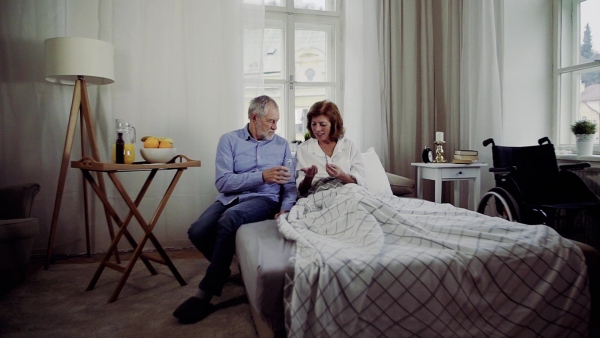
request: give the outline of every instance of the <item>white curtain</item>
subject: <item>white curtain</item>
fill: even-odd
[[[344,88],[344,124],[349,138],[360,148],[364,151],[373,146],[383,163],[385,159],[383,154],[387,152],[385,133],[382,133],[383,117],[382,113],[380,65],[379,50],[377,36],[378,5],[376,1],[345,0],[345,27],[344,31],[345,47]]]
[[[496,143],[500,145],[504,144],[502,137],[503,130],[502,81],[503,29],[503,15],[502,0],[482,0],[480,1],[465,1],[462,28],[461,77],[460,93],[461,101],[461,126],[460,141],[465,147],[478,150],[481,161],[489,163],[490,168],[493,164],[491,146],[484,148],[482,144],[483,140],[493,138]],[[484,167],[481,188],[482,194],[495,185],[492,174]]]
[[[0,2],[0,102],[1,122],[0,185],[33,181],[41,183],[41,189],[33,208],[33,217],[39,218],[41,230],[34,247],[37,252],[44,252],[48,239],[73,88],[44,81],[43,66],[44,62],[43,47],[44,40],[52,37],[71,36],[94,38],[112,43],[115,48],[115,84],[88,87],[101,157],[108,161],[110,148],[116,138],[114,125],[116,117],[130,122],[137,129],[136,160],[141,160],[139,139],[145,135],[166,136],[174,139],[177,152],[202,162],[201,168],[191,168],[184,173],[154,231],[165,247],[191,246],[187,237],[187,228],[215,198],[214,165],[216,145],[221,134],[244,126],[242,69],[243,55],[242,1],[142,0],[115,1],[109,0],[56,0],[34,1],[6,0]],[[69,169],[62,203],[54,252],[71,254],[85,252],[85,239],[81,173],[75,169]],[[92,252],[104,252],[108,247],[109,239],[103,209],[99,200],[91,193]],[[151,216],[172,176],[172,172],[159,172],[140,207],[144,215]],[[121,173],[120,178],[134,197],[146,176],[142,173]],[[106,179],[109,197],[123,214],[125,208],[110,181]],[[78,127],[71,160],[78,160],[81,154]],[[141,231],[135,220],[129,227],[136,238],[140,238]]]

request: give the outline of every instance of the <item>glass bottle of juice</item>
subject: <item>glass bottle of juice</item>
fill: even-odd
[[[135,151],[134,144],[132,143],[125,143],[124,146],[124,163],[126,164],[130,164],[134,162],[135,160]],[[112,161],[116,163],[116,144],[113,144],[112,149]]]
[[[116,158],[115,162],[119,164],[123,164],[125,163],[124,156],[125,152],[124,147],[125,144],[123,138],[122,139],[123,134],[122,133],[118,133],[118,137],[115,144],[115,150]]]
[[[116,119],[116,130],[118,135],[118,139],[122,140],[123,144],[122,147],[117,143],[113,144],[112,154],[112,158],[113,162],[119,163],[130,164],[134,162],[135,158],[135,128],[129,123],[125,121],[120,119]],[[122,155],[122,161],[120,160]]]

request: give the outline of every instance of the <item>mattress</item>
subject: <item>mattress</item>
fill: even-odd
[[[283,299],[284,279],[286,270],[294,267],[289,265],[289,259],[293,254],[293,242],[284,239],[279,231],[275,220],[267,220],[260,222],[245,224],[238,229],[236,237],[236,253],[240,265],[240,269],[245,286],[248,299],[254,313],[259,315],[264,322],[275,332],[285,332]]]

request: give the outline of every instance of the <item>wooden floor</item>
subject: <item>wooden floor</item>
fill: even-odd
[[[104,252],[99,254],[95,254],[88,256],[84,254],[83,255],[67,256],[57,256],[52,259],[52,264],[72,264],[95,263],[102,261],[104,257]],[[184,249],[165,249],[168,256],[172,259],[203,258],[204,257],[196,248],[186,248]],[[126,252],[120,252],[119,256],[122,261],[128,261],[133,254],[133,250]],[[43,266],[45,257],[39,257],[33,256],[30,263],[34,265],[39,262]],[[147,254],[160,257],[158,253],[154,251],[147,252]],[[114,254],[110,259],[114,261]]]
[[[5,271],[1,271],[0,282],[0,297],[4,294],[20,283],[29,276],[43,269],[45,264],[45,256],[41,255],[32,255],[30,261],[24,269],[13,269]],[[86,254],[78,255],[55,255],[51,261],[49,269],[52,269],[52,265],[57,264],[74,264],[97,263],[101,262],[104,257],[104,253],[87,256]],[[172,259],[200,259],[204,257],[196,248],[186,248],[184,249],[165,249],[168,256]],[[133,250],[126,252],[122,252],[119,254],[121,262],[130,260],[133,254]],[[161,256],[156,252],[145,252],[158,258]],[[110,260],[115,262],[114,255]]]
[[[78,255],[55,255],[51,261],[50,267],[51,269],[53,264],[74,264],[99,263],[104,257],[105,253],[101,253],[88,256],[86,254]],[[195,248],[185,248],[183,249],[165,249],[169,258],[174,259],[203,258],[202,253]],[[44,268],[45,256],[37,256],[33,255],[29,263],[30,267],[28,269],[36,270],[38,268]],[[125,252],[119,252],[119,258],[123,261],[128,261],[133,255],[133,250]],[[155,251],[144,251],[146,254],[160,258],[160,255]],[[113,254],[111,261],[115,262],[115,258]]]

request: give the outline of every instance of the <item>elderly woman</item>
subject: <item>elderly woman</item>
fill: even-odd
[[[307,115],[307,125],[311,138],[298,146],[296,156],[296,168],[299,168],[298,175],[296,182],[300,197],[333,186],[338,186],[349,183],[353,183],[366,187],[365,168],[360,151],[350,140],[344,137],[343,120],[336,104],[330,101],[325,100],[314,103]]]

